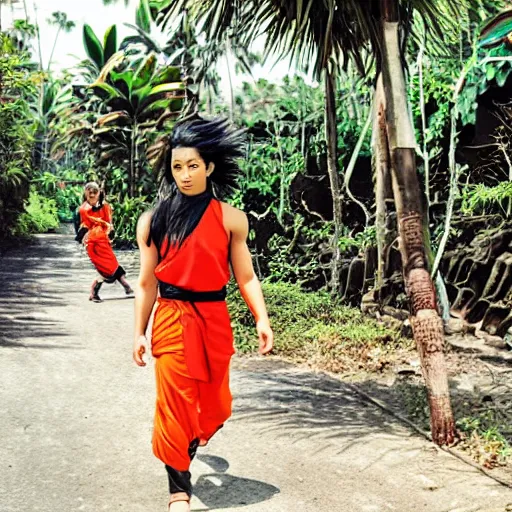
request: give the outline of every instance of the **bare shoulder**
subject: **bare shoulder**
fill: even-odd
[[[245,218],[246,219],[247,217],[245,213],[241,210],[230,205],[230,204],[223,202],[221,202],[222,209],[224,218],[225,217],[229,217],[228,218],[240,220]]]
[[[139,218],[137,224],[137,237],[143,239],[147,239],[149,235],[150,231],[151,222],[153,211],[151,210],[143,213]]]
[[[247,216],[243,211],[228,204],[223,202],[221,202],[224,224],[226,231],[230,232],[236,237],[242,238],[246,238],[249,230],[248,220]]]

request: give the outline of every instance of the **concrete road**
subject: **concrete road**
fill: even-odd
[[[167,483],[163,465],[152,456],[150,444],[154,398],[153,363],[140,370],[131,361],[133,300],[124,298],[120,285],[105,286],[101,305],[86,300],[94,272],[69,235],[47,235],[38,237],[35,246],[9,252],[0,261],[0,512],[97,512],[102,511],[149,512],[166,511]],[[255,358],[234,360],[232,382],[235,404],[233,418],[192,464],[195,486],[193,511],[260,512],[477,512],[504,512],[512,501],[512,491],[437,449],[388,415],[359,398],[341,382],[319,374],[310,373],[279,362]],[[124,252],[118,256],[135,283],[136,255]]]

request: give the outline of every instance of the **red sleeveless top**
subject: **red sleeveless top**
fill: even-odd
[[[112,209],[108,203],[104,202],[101,208],[95,211],[94,211],[92,206],[88,202],[84,202],[81,206],[79,211],[80,213],[81,224],[89,229],[89,240],[91,241],[99,239],[106,239],[108,242],[107,230],[108,232],[108,224],[112,224]]]
[[[229,238],[223,224],[222,204],[217,200],[212,199],[199,223],[180,248],[171,247],[165,257],[155,269],[155,276],[159,280],[177,287],[195,292],[216,291],[226,286],[230,278],[229,259]]]
[[[170,353],[175,356],[183,351],[188,374],[192,378],[206,382],[217,382],[225,378],[225,370],[234,351],[233,335],[229,313],[225,301],[191,303],[178,300],[159,298],[152,329],[152,351],[154,358]],[[195,292],[220,291],[230,280],[229,257],[229,237],[223,225],[222,205],[219,201],[212,199],[199,223],[180,248],[172,247],[155,269],[155,276],[161,281],[182,289]]]

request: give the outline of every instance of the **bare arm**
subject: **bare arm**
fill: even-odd
[[[260,353],[265,354],[271,351],[273,347],[273,336],[262,291],[260,282],[254,271],[251,254],[247,245],[247,240],[249,228],[247,218],[245,214],[231,207],[229,213],[229,226],[231,233],[231,262],[234,274],[241,293],[255,319],[260,345]]]
[[[136,363],[140,366],[146,366],[142,358],[146,350],[146,339],[145,334],[154,305],[157,298],[157,287],[158,283],[154,273],[154,271],[158,263],[158,252],[156,247],[152,241],[149,248],[146,242],[149,234],[151,219],[151,213],[144,213],[139,219],[137,227],[137,238],[140,254],[140,269],[138,281],[138,287],[135,300],[135,337],[133,351],[133,357]]]

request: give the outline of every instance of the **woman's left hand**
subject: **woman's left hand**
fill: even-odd
[[[272,350],[274,341],[274,335],[272,330],[268,321],[259,321],[256,325],[259,341],[259,352],[262,356],[268,353]]]

